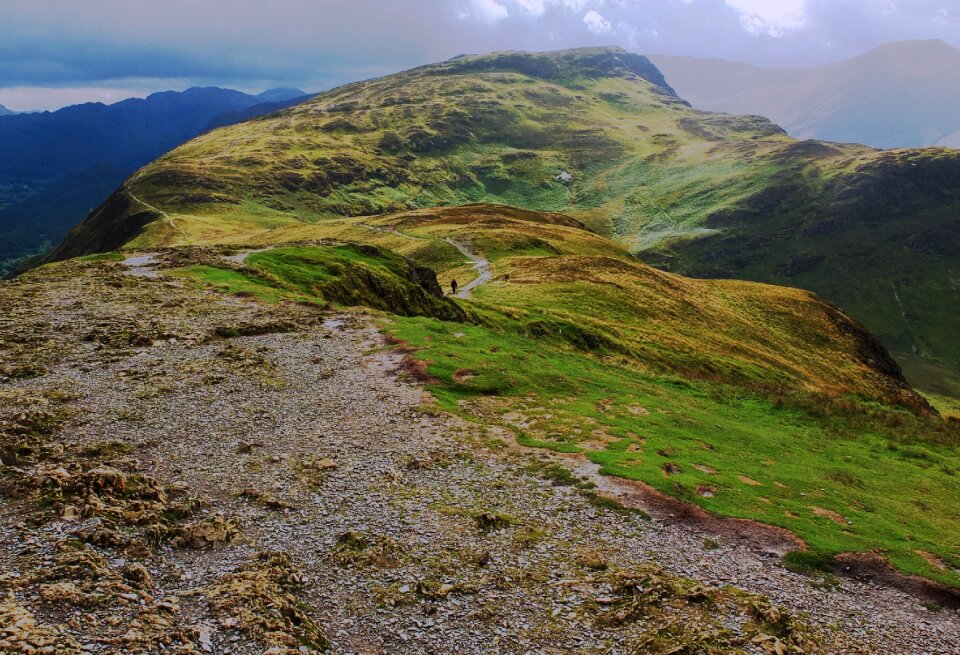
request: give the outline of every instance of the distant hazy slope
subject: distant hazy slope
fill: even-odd
[[[133,170],[170,149],[212,127],[227,124],[280,109],[305,96],[302,91],[277,89],[256,96],[221,88],[195,88],[180,92],[165,92],[154,94],[145,99],[130,99],[110,105],[91,103],[67,107],[58,111],[0,116],[0,269],[4,259],[14,258],[39,247],[45,242],[57,242]]]
[[[650,56],[680,95],[700,109],[766,116],[797,137],[861,143],[877,147],[914,147],[934,145],[957,145],[960,140],[955,134],[960,128],[960,51],[939,40],[890,43],[853,59],[821,67],[800,69],[766,68],[722,60],[659,56]]]

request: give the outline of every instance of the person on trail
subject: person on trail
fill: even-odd
[[[451,282],[451,286],[452,292],[451,290],[451,295],[456,295],[457,291],[458,285],[456,280],[452,280]]]

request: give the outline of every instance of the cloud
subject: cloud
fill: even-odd
[[[803,26],[805,19],[806,0],[725,0],[726,4],[739,12],[741,24],[745,30],[754,35],[766,34],[770,36],[781,37],[788,33]]]
[[[542,16],[550,10],[562,10],[568,12],[578,12],[582,11],[584,7],[590,4],[591,0],[514,0],[514,2],[529,13],[535,16]],[[601,5],[605,4],[604,0],[593,0],[594,4]],[[623,2],[626,0],[612,0],[615,2]]]
[[[607,34],[612,31],[611,23],[595,10],[590,10],[583,16],[583,21],[589,31],[598,35]]]
[[[0,103],[3,88],[55,88],[92,89],[90,97],[102,97],[102,89],[162,90],[174,82],[181,86],[215,85],[249,89],[283,85],[318,90],[468,53],[502,50],[542,50],[617,44],[637,52],[715,57],[768,65],[816,65],[854,56],[888,41],[935,37],[960,46],[960,13],[954,0],[404,0],[162,0],[0,0]]]
[[[546,12],[547,6],[546,0],[516,0],[518,5],[529,13],[537,16],[541,16]]]
[[[506,7],[495,0],[471,0],[473,15],[487,22],[495,22],[507,18],[510,14]]]

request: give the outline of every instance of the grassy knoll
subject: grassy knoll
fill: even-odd
[[[395,254],[372,245],[360,244],[344,244],[324,247],[289,247],[250,254],[247,258],[249,268],[243,272],[206,265],[189,267],[176,271],[179,275],[234,295],[253,297],[260,301],[272,303],[283,301],[320,303],[325,302],[348,306],[364,306],[401,315],[423,315],[448,320],[469,320],[469,314],[451,300],[444,297],[433,271]]]

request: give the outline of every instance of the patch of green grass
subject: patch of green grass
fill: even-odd
[[[450,411],[491,420],[490,411],[507,424],[518,415],[525,420],[521,444],[583,454],[601,466],[602,473],[644,481],[661,491],[722,515],[753,519],[789,529],[807,542],[811,551],[829,558],[843,552],[880,551],[899,569],[960,587],[960,574],[931,566],[918,552],[926,551],[960,568],[960,543],[957,518],[960,507],[958,478],[902,452],[927,451],[954,468],[960,466],[956,435],[950,436],[936,420],[889,408],[875,415],[854,406],[829,416],[703,382],[653,376],[628,366],[561,347],[541,339],[423,318],[397,319],[385,324],[388,332],[413,346],[436,382],[429,387],[442,407]],[[458,383],[453,375],[464,368],[497,379],[498,393],[492,397],[476,386]],[[669,476],[663,468],[668,461],[676,466]],[[642,405],[645,414],[630,410]],[[697,491],[710,487],[711,496]],[[898,450],[887,448],[892,439]]]
[[[79,258],[82,261],[92,262],[117,261],[122,261],[127,257],[123,254],[118,252],[108,252],[106,253],[97,253],[83,256]]]
[[[809,574],[817,573],[819,574],[828,573],[832,573],[836,564],[835,556],[822,551],[804,550],[787,553],[783,558],[784,564],[793,571]]]
[[[308,302],[317,300],[289,290],[283,289],[234,270],[203,265],[199,265],[171,271],[175,274],[180,275],[199,284],[207,285],[227,294],[254,298],[260,301],[272,304],[276,304],[283,300],[294,300]]]
[[[373,246],[346,244],[341,246],[280,248],[253,254],[247,258],[247,265],[266,279],[275,281],[280,286],[310,297],[318,297],[332,303],[348,306],[360,305],[404,315],[427,315],[448,319],[467,319],[466,313],[451,300],[443,296],[432,270],[415,268],[412,263],[393,253]]]
[[[956,420],[960,421],[960,398],[927,393],[926,396],[932,405],[944,416]]]

